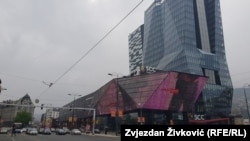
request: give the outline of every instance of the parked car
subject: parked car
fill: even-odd
[[[43,130],[43,134],[46,135],[51,135],[52,132],[51,132],[50,128],[46,128]]]
[[[55,132],[55,128],[51,128],[51,130],[50,128],[51,132]]]
[[[35,128],[31,128],[28,132],[29,135],[37,135],[38,133],[37,129]]]
[[[28,134],[29,130],[33,129],[31,128],[33,127],[28,127],[27,129],[26,127],[26,132],[24,133]]]
[[[66,133],[67,132],[63,129],[59,128],[55,130],[56,135],[65,135]]]
[[[85,133],[85,128],[79,128],[79,130],[83,133]]]
[[[71,131],[71,135],[81,135],[81,131],[78,129],[72,129]]]
[[[9,129],[10,128],[4,127],[3,126],[0,130],[0,134],[7,134]]]
[[[22,133],[22,129],[18,128],[16,130],[15,128],[15,133]]]
[[[28,128],[23,128],[21,129],[22,133],[26,133],[27,129]]]
[[[96,133],[100,134],[101,132],[101,130],[97,128],[95,130],[94,128],[94,133]]]
[[[38,132],[39,134],[43,134],[44,130],[44,128],[39,128]]]
[[[66,133],[66,134],[70,134],[71,133],[69,129],[66,127],[61,128],[64,129]]]
[[[243,119],[243,125],[250,125],[249,119]]]

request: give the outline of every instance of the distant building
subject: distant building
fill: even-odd
[[[244,93],[244,88],[235,88],[234,90],[234,94],[232,104],[232,112],[231,110],[232,115],[235,115],[242,116],[243,119],[248,119],[247,107],[247,105],[249,109],[250,107],[250,88],[245,88],[245,92],[245,93]],[[245,98],[245,94],[246,93],[246,96]],[[249,112],[250,114],[250,111],[248,111]]]
[[[31,114],[33,118],[35,107],[32,101],[31,100],[30,96],[27,93],[26,95],[19,99],[15,101],[13,100],[8,100],[1,102],[4,104],[2,105],[0,105],[0,126],[11,126],[13,122],[13,120],[16,116],[18,112],[27,111],[25,112],[31,113]],[[7,105],[4,105],[5,103]]]
[[[55,126],[54,127],[56,126],[55,123],[56,125],[55,121],[59,118],[59,110],[54,108],[48,108],[44,114],[42,114],[41,119],[41,126],[44,127],[51,127]]]
[[[46,112],[46,117],[49,118],[57,119],[59,116],[59,111],[54,109],[47,109]]]

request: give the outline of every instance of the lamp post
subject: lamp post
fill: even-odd
[[[118,74],[116,73],[109,73],[107,74],[111,76],[115,75],[116,77],[116,104],[115,119],[116,133],[116,137],[118,134],[118,88],[119,90],[118,85]]]
[[[143,117],[142,117],[142,107],[143,107],[142,100],[141,100],[142,90],[140,90],[140,102],[138,104],[140,109],[140,118],[139,118],[140,124],[142,125],[144,121],[143,121]],[[139,115],[139,114],[138,115]],[[138,117],[139,117],[139,116]]]
[[[143,124],[143,117],[142,117],[142,103],[141,102],[137,104],[139,105],[139,108],[140,108],[140,115],[138,116],[139,117],[139,121],[141,126]],[[140,117],[139,116],[140,116]]]
[[[250,122],[250,117],[248,105],[248,101],[245,89],[246,84],[245,86],[244,84],[244,94],[246,103],[247,113],[249,122],[248,120],[249,124]],[[249,86],[250,86],[250,85],[246,85]]]
[[[74,127],[74,115],[75,101],[75,97],[77,96],[81,96],[83,95],[73,94],[68,94],[69,96],[73,96],[74,98],[72,112],[72,127]]]

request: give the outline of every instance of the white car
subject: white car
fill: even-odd
[[[37,129],[35,128],[33,128],[29,130],[28,133],[30,135],[37,135],[38,133]]]
[[[22,128],[21,131],[25,133],[27,132],[27,128]]]
[[[9,129],[6,127],[2,127],[0,130],[0,134],[7,134]]]
[[[72,129],[71,131],[71,135],[81,135],[81,131],[78,129]]]

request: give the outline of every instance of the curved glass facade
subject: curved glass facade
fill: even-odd
[[[209,78],[207,83],[194,109],[194,112],[204,113],[209,117],[228,116],[231,112],[233,88],[226,59],[222,24],[220,6],[220,0],[157,0],[145,11],[144,29],[143,60],[143,65],[153,67],[159,70],[170,71],[175,71],[206,76]]]
[[[126,124],[131,124],[131,121],[126,118],[131,117],[138,117],[143,116],[145,120],[144,124],[153,124],[158,121],[162,124],[167,124],[171,119],[175,119],[175,116],[171,113],[177,114],[184,112],[190,112],[198,98],[208,79],[207,77],[185,73],[175,72],[168,72],[161,71],[148,74],[147,73],[140,75],[121,78],[116,78],[110,81],[99,89],[94,92],[69,103],[63,107],[69,107],[73,105],[76,107],[92,108],[96,109],[95,115],[97,116],[97,120],[99,121],[98,126],[110,123],[113,128],[114,126],[114,119],[112,113],[116,113],[116,107],[118,111],[122,112],[122,116],[119,116],[119,120],[123,121]],[[85,110],[78,110],[70,111],[66,108],[64,109],[60,109],[60,116],[59,120],[64,125],[68,125],[72,124],[70,119],[73,115],[78,118],[76,122],[78,126],[87,124],[87,120],[88,118],[92,119],[93,111]],[[133,120],[133,122],[137,124],[137,120]],[[164,116],[168,114],[168,118]],[[188,125],[188,122],[184,123]]]

